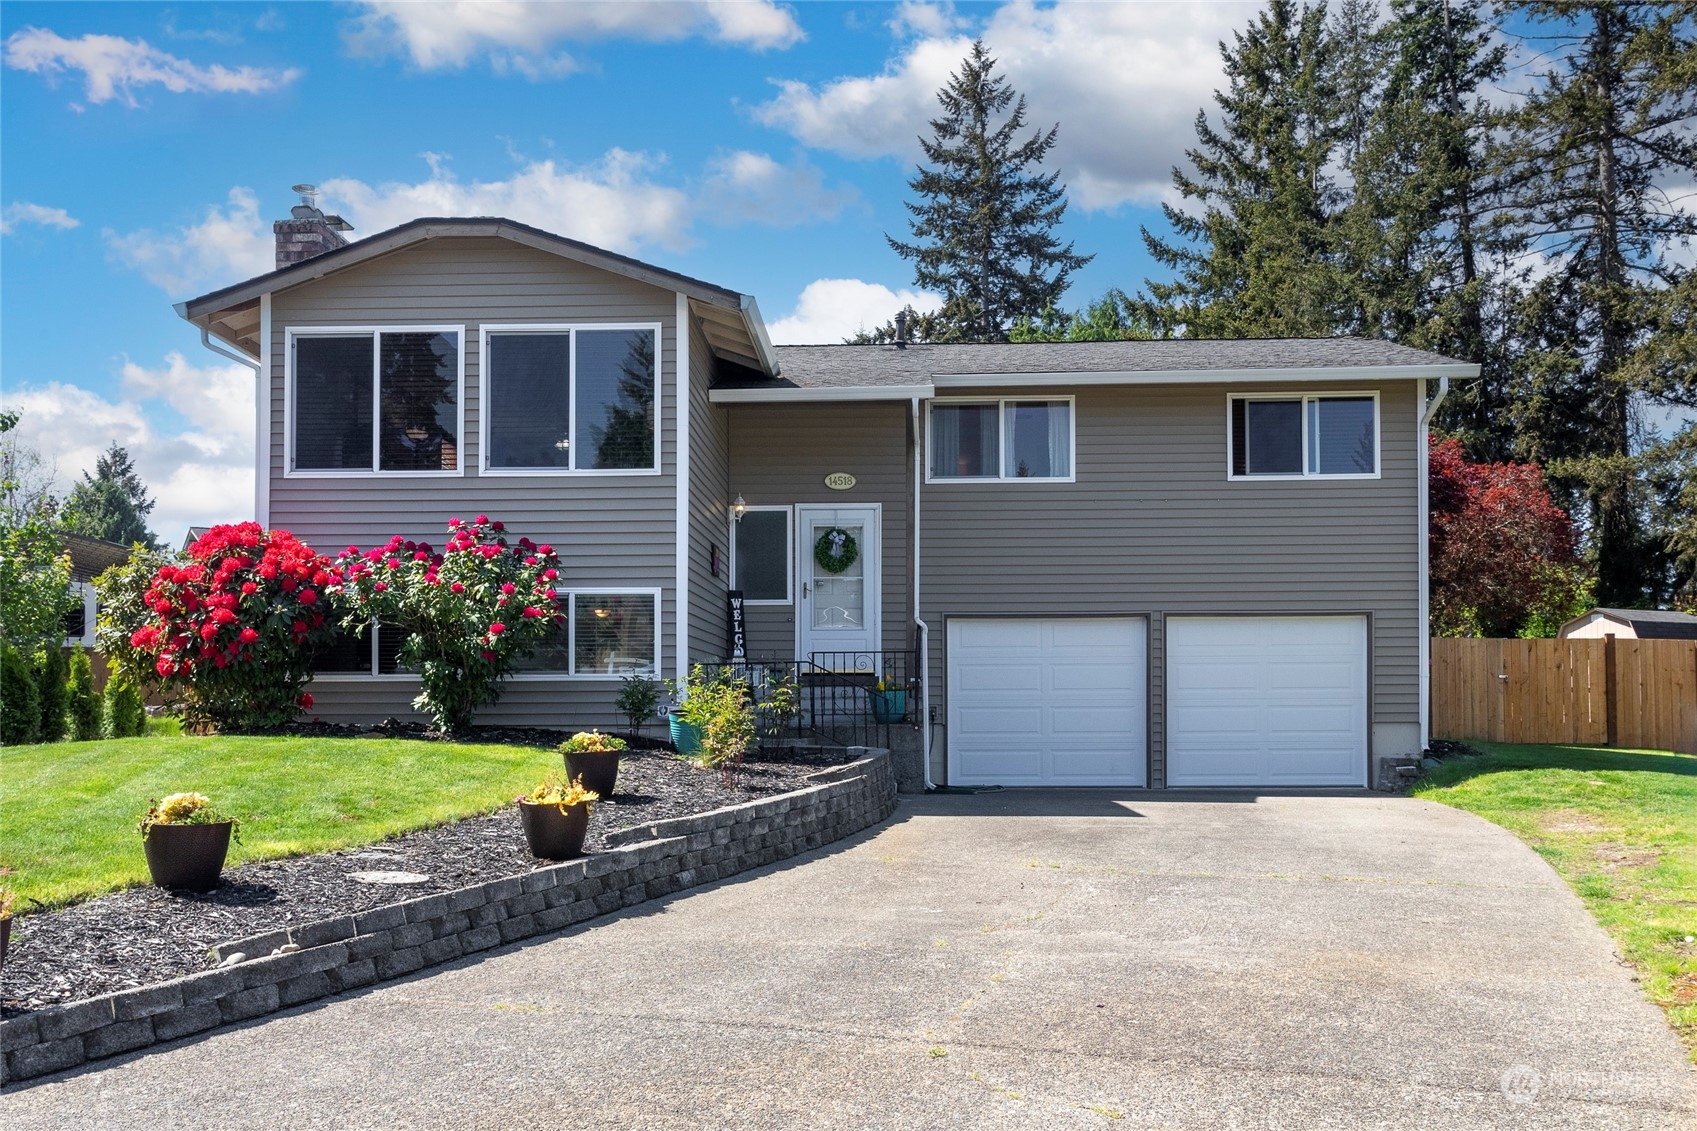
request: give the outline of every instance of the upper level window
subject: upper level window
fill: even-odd
[[[291,332],[291,371],[292,470],[304,472],[458,472],[458,450],[461,427],[462,377],[459,328],[410,328],[372,331],[307,330]]]
[[[929,480],[989,480],[1040,479],[1067,481],[1073,480],[1074,416],[1072,398],[1039,400],[935,401],[930,409]]]
[[[485,328],[483,341],[484,469],[499,472],[658,471],[657,354],[660,327],[595,327],[551,326]]]
[[[1321,476],[1368,477],[1379,475],[1377,397],[1373,394],[1234,397],[1230,399],[1230,474],[1232,478]]]

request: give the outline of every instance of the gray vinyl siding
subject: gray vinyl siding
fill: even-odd
[[[273,297],[271,345],[270,526],[289,529],[329,555],[350,544],[366,548],[397,534],[442,545],[449,516],[489,515],[505,522],[510,535],[553,544],[561,555],[561,587],[631,587],[661,589],[662,671],[673,667],[675,614],[676,294],[500,239],[456,238],[423,243],[278,293]],[[478,329],[482,323],[559,322],[655,322],[661,325],[661,475],[576,476],[478,476],[480,379]],[[463,475],[421,478],[374,475],[288,478],[285,473],[285,331],[292,326],[460,324],[465,324],[465,434],[461,439]],[[501,703],[478,714],[479,721],[520,725],[608,725],[617,679],[508,682]],[[327,718],[366,721],[405,714],[417,686],[404,680],[315,680],[315,713]]]
[[[879,503],[882,507],[882,648],[897,651],[911,646],[911,612],[909,596],[912,481],[908,431],[909,405],[905,402],[852,402],[810,405],[736,405],[730,407],[730,494],[741,494],[750,506],[803,504],[852,505]],[[755,658],[790,659],[795,651],[795,605],[760,605],[747,609],[748,653]],[[848,491],[834,491],[824,485],[825,475],[841,471],[856,475],[857,485]]]
[[[729,424],[727,408],[708,402],[713,366],[709,345],[691,319],[692,336],[689,351],[691,374],[690,465],[690,549],[689,568],[690,600],[688,655],[691,662],[710,662],[725,657],[727,637],[726,595],[729,589],[728,502],[734,495],[729,486]],[[715,548],[720,558],[720,577],[713,576],[712,565]]]
[[[935,717],[946,718],[945,621],[952,616],[1144,614],[1150,617],[1151,782],[1164,782],[1165,617],[1185,613],[1361,613],[1369,616],[1372,724],[1418,723],[1416,381],[1381,385],[1381,479],[1227,481],[1227,386],[1098,387],[1043,391],[1077,395],[1077,483],[930,484],[922,489],[922,616],[932,628],[929,675]],[[1290,392],[1333,392],[1328,386],[1291,385]],[[941,726],[935,744],[939,762],[947,745]],[[998,390],[985,397],[1017,395],[1014,390]]]

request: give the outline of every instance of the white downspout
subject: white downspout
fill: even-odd
[[[1428,475],[1430,422],[1449,392],[1449,377],[1441,377],[1436,395],[1429,403],[1425,403],[1425,379],[1420,384],[1422,407],[1418,422],[1417,439],[1418,626],[1419,708],[1420,752],[1423,756],[1430,746],[1431,671],[1430,663],[1429,520],[1429,484]]]
[[[911,582],[915,622],[920,629],[924,647],[918,657],[919,669],[923,784],[928,793],[936,788],[931,777],[931,748],[929,658],[931,640],[928,626],[921,616],[920,589],[921,561],[921,491],[923,467],[923,433],[919,397],[913,397],[911,402],[914,442],[914,482],[912,534],[913,570]]]

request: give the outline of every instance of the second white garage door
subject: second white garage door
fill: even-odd
[[[1367,630],[1365,617],[1174,617],[1167,618],[1167,781],[1169,785],[1365,786],[1367,759]]]
[[[951,619],[947,622],[949,782],[964,785],[1144,785],[1146,781],[1147,629],[1142,618]]]

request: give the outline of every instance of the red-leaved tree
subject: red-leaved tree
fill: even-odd
[[[1595,577],[1578,556],[1571,517],[1553,502],[1537,463],[1472,463],[1456,439],[1433,440],[1429,460],[1431,626],[1437,635],[1501,637],[1553,635],[1562,622],[1590,607]]]
[[[340,580],[336,565],[284,530],[264,531],[257,522],[214,526],[186,550],[186,562],[161,566],[144,596],[149,618],[129,639],[139,657],[152,664],[166,691],[183,693],[189,718],[224,729],[276,726],[311,704],[304,692],[313,650],[335,633],[327,589]]]

